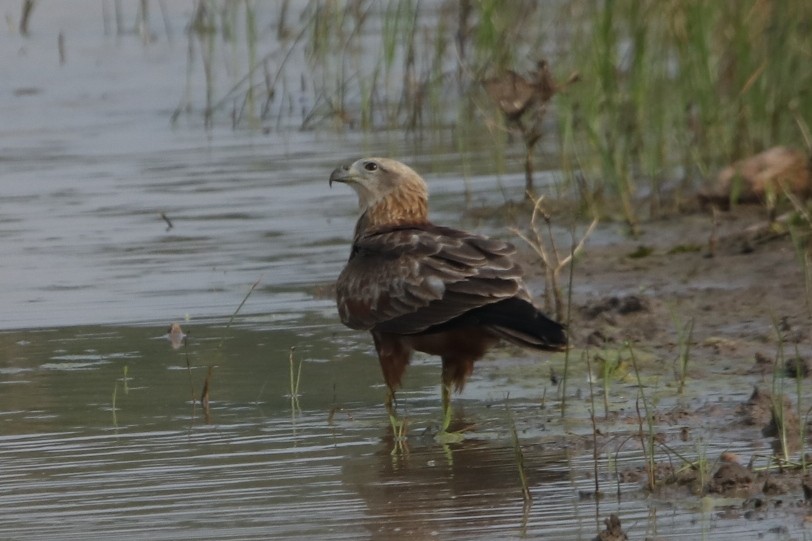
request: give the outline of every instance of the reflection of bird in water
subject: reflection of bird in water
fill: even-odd
[[[346,458],[341,470],[342,485],[358,494],[363,501],[367,518],[364,522],[374,540],[405,539],[487,539],[487,532],[494,532],[490,538],[521,538],[519,531],[525,522],[531,530],[548,528],[552,513],[561,521],[579,505],[572,502],[572,484],[562,482],[571,477],[572,459],[569,449],[550,443],[524,445],[524,470],[529,484],[541,505],[525,506],[513,447],[508,443],[469,439],[460,443],[444,446],[429,442],[422,446],[417,440],[408,454],[393,458],[386,443],[375,453]],[[584,506],[592,506],[595,502],[585,501]]]
[[[392,405],[393,397],[414,350],[440,356],[442,360],[443,431],[447,430],[450,420],[450,389],[461,391],[477,360],[501,338],[524,347],[543,350],[559,350],[565,347],[567,340],[563,326],[547,317],[533,306],[523,282],[521,269],[513,259],[514,247],[509,243],[433,224],[428,219],[428,191],[425,181],[410,168],[394,160],[382,158],[367,158],[338,168],[330,175],[330,182],[343,182],[353,187],[358,195],[361,215],[357,223],[350,257],[337,282],[337,305],[342,322],[351,328],[371,331],[389,393],[387,407],[394,428],[396,422]]]

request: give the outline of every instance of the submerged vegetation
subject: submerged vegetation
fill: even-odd
[[[543,169],[559,168],[562,184],[579,194],[586,210],[592,215],[613,212],[633,226],[642,218],[680,210],[698,185],[724,164],[777,144],[803,148],[802,133],[812,117],[812,61],[808,39],[812,5],[801,0],[726,2],[685,1],[544,2],[369,0],[281,2],[258,5],[250,1],[199,0],[189,23],[189,87],[176,114],[202,112],[207,124],[228,120],[235,128],[296,129],[402,130],[424,143],[441,141],[457,149],[463,158],[487,152],[495,164],[504,164],[504,154],[518,151],[507,119],[485,91],[484,82],[508,73],[530,73],[545,60],[555,82],[579,73],[579,81],[558,94],[537,129],[526,149],[546,153],[548,160],[535,160]],[[191,91],[202,74],[206,94],[202,106]]]

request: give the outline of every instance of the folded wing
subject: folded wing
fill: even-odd
[[[352,254],[337,283],[337,303],[342,322],[351,328],[367,330],[372,329],[399,334],[417,334],[443,324],[475,309],[515,297],[530,302],[521,279],[521,270],[511,257],[516,249],[509,243],[431,224],[418,226],[404,226],[370,230],[354,242]]]

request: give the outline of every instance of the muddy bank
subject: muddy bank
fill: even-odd
[[[774,358],[778,346],[777,333],[781,332],[786,346],[803,355],[808,353],[809,309],[807,305],[802,255],[795,248],[788,232],[768,228],[763,210],[753,207],[739,207],[733,211],[718,214],[716,220],[709,214],[690,214],[647,223],[638,238],[624,237],[620,232],[608,234],[592,243],[576,263],[573,294],[572,329],[576,344],[581,347],[621,343],[626,340],[661,355],[672,354],[680,339],[677,324],[693,320],[691,360],[697,366],[720,362],[736,373],[750,371],[758,355]]]
[[[592,368],[593,394],[610,396],[608,408],[595,401],[598,456],[610,456],[622,448],[639,448],[640,466],[617,471],[617,480],[639,482],[642,491],[673,502],[691,496],[708,499],[711,508],[723,501],[732,516],[751,519],[765,516],[777,507],[789,507],[799,525],[806,521],[809,480],[803,468],[810,430],[805,415],[809,405],[810,316],[802,251],[784,227],[768,227],[764,208],[740,207],[716,215],[697,213],[646,223],[637,239],[625,236],[620,226],[602,224],[575,265],[570,329],[573,337],[576,379],[581,378],[586,359]],[[526,268],[538,293],[543,276],[533,255],[524,250]],[[706,451],[709,444],[719,449],[751,448],[744,456]],[[644,460],[650,436],[655,455],[651,464]],[[576,382],[577,393],[589,391],[585,383]],[[651,426],[644,419],[646,410],[651,415]]]

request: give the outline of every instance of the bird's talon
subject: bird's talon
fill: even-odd
[[[402,440],[406,439],[406,428],[407,424],[406,420],[400,419],[393,415],[390,415],[389,417],[391,428],[392,428],[393,436],[396,440]]]

